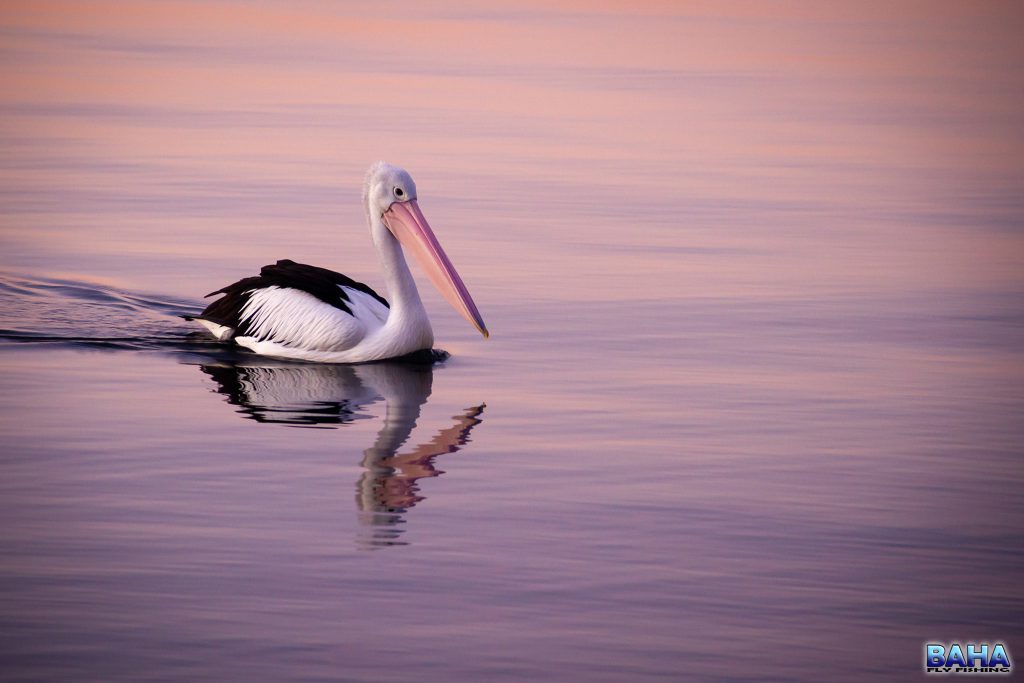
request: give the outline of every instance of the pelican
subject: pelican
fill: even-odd
[[[206,296],[222,295],[194,319],[221,341],[231,341],[260,355],[287,359],[333,363],[358,363],[398,357],[431,348],[435,337],[403,251],[403,246],[414,254],[436,289],[486,338],[490,335],[469,292],[418,207],[416,185],[407,171],[381,161],[371,166],[365,177],[363,199],[371,235],[383,269],[391,304],[370,287],[331,270],[283,260],[262,268],[259,276],[245,278]]]

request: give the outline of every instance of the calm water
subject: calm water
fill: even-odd
[[[990,4],[605,7],[378,3],[364,10],[333,4],[156,2],[0,9],[0,678],[15,680],[344,680],[349,681],[904,680],[920,674],[926,640],[1005,641],[1012,656],[1024,655],[1024,467],[1024,133],[1019,8]],[[477,301],[493,337],[485,343],[432,289],[422,288],[446,362],[346,367],[280,363],[233,352],[197,335],[179,316],[202,307],[200,296],[281,257],[320,264],[380,285],[359,198],[363,170],[379,157],[408,167],[419,184],[420,203]]]

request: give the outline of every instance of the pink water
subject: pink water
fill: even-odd
[[[1021,10],[1007,3],[806,4],[446,3],[159,3],[6,4],[0,13],[0,671],[9,679],[462,681],[783,680],[905,680],[920,673],[926,640],[1000,641],[1022,653],[1024,397],[1024,96]],[[493,336],[486,342],[424,282],[438,345],[453,356],[432,368],[387,365],[360,369],[261,363],[196,340],[176,314],[197,310],[200,296],[281,257],[318,264],[381,285],[358,197],[364,168],[379,158],[406,166],[417,180],[421,206],[472,293]]]

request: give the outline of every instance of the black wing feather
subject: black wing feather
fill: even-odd
[[[259,276],[245,278],[205,296],[224,295],[213,302],[197,317],[221,325],[233,328],[240,335],[245,335],[240,315],[253,290],[274,286],[301,290],[332,306],[351,314],[349,300],[341,286],[348,287],[370,295],[388,308],[388,302],[367,285],[328,269],[298,263],[285,259],[262,268]]]

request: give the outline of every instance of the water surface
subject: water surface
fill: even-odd
[[[1012,657],[1022,651],[1024,367],[1024,195],[1020,15],[1011,5],[687,6],[379,5],[159,3],[5,7],[0,13],[0,606],[0,671],[6,679],[467,681],[776,680],[905,680],[920,673],[926,640],[1006,641]],[[358,197],[363,170],[379,157],[406,166],[416,178],[423,208],[479,305],[493,337],[485,342],[426,284],[422,290],[446,361],[342,367],[273,362],[212,344],[180,317],[203,306],[200,296],[282,257],[317,264],[381,285]]]

